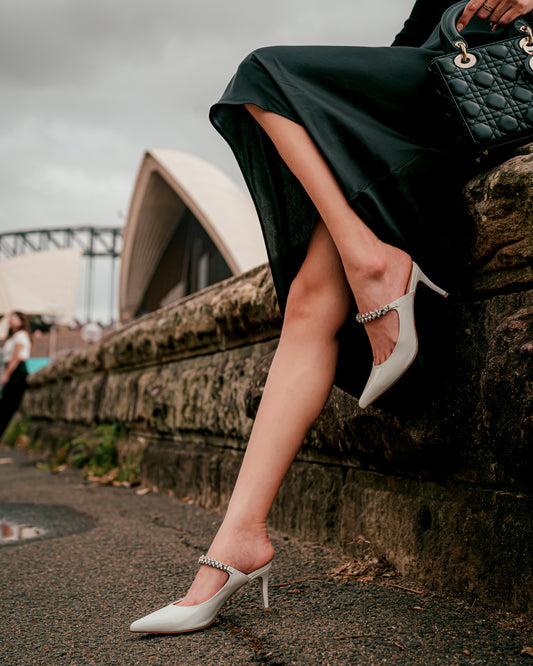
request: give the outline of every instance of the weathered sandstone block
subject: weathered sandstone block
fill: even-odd
[[[488,439],[494,460],[503,460],[504,477],[503,481],[508,478],[526,487],[530,487],[533,474],[533,304],[503,319],[494,333],[481,376],[481,414],[485,431],[494,435]]]
[[[406,576],[416,578],[433,589],[488,599],[495,605],[525,609],[533,613],[533,500],[531,496],[507,493],[472,486],[426,483],[354,470],[349,470],[343,489],[342,540],[344,549],[356,556],[360,554],[361,542],[368,542]]]
[[[473,243],[471,251],[475,275],[473,287],[477,291],[490,291],[512,285],[533,283],[533,267],[531,259],[533,255],[533,144],[518,151],[515,157],[481,174],[469,182],[465,190],[465,200],[468,213],[473,223]]]

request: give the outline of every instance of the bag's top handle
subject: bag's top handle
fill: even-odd
[[[450,7],[443,13],[440,24],[440,37],[442,46],[445,52],[449,53],[454,51],[461,50],[457,45],[458,42],[464,42],[465,48],[469,48],[463,33],[457,31],[457,22],[469,1],[461,0]],[[508,31],[514,30],[522,36],[523,32],[520,27],[529,25],[525,20],[520,17],[507,27]]]

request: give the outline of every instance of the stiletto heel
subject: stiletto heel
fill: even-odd
[[[262,594],[263,608],[265,611],[270,610],[269,604],[268,593],[268,589],[269,569],[260,577],[261,590]]]
[[[359,400],[360,408],[366,408],[402,377],[416,357],[418,349],[418,342],[414,319],[414,299],[418,282],[421,281],[434,291],[442,296],[447,297],[448,293],[437,286],[421,271],[417,264],[413,262],[408,288],[405,295],[386,305],[366,313],[359,313],[356,317],[357,321],[363,324],[380,317],[392,310],[397,310],[399,325],[399,333],[396,345],[388,359],[379,365],[373,364],[370,376]]]
[[[423,282],[427,286],[434,291],[445,298],[448,297],[448,292],[440,288],[431,281],[420,269],[416,264],[412,264],[417,268],[419,275],[418,280]]]
[[[261,579],[261,590],[264,609],[268,609],[268,579],[272,561],[247,575],[220,561],[202,555],[199,559],[199,563],[220,569],[228,574],[228,579],[222,588],[212,597],[203,603],[190,606],[178,606],[179,600],[144,617],[132,623],[129,630],[133,632],[158,633],[182,633],[196,631],[207,627],[213,622],[225,603],[239,588],[256,579]]]

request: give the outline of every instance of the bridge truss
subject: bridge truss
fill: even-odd
[[[87,258],[86,294],[85,303],[85,321],[91,321],[95,273],[94,268],[95,259],[103,257],[109,258],[111,262],[110,296],[111,312],[114,312],[115,300],[115,279],[116,269],[122,247],[123,227],[100,227],[83,226],[68,228],[37,229],[0,233],[0,260],[22,254],[51,249],[77,247],[82,250],[82,256]]]

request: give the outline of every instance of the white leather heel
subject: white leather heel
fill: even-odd
[[[268,610],[270,609],[269,605],[268,590],[269,568],[261,575],[257,577],[260,579],[263,605],[263,610]]]
[[[272,562],[248,574],[243,573],[224,563],[202,555],[199,559],[199,563],[217,568],[224,571],[228,574],[228,579],[222,588],[212,597],[203,603],[192,606],[178,606],[179,600],[132,623],[129,630],[133,632],[158,633],[182,633],[196,631],[207,627],[214,621],[224,604],[239,588],[256,579],[261,579],[261,589],[264,610],[268,609],[268,578]]]
[[[370,376],[359,400],[360,408],[366,408],[379,397],[399,379],[408,369],[416,357],[418,349],[418,342],[414,319],[414,299],[418,282],[421,281],[434,291],[442,296],[447,297],[448,293],[437,286],[421,271],[417,264],[413,262],[409,284],[406,294],[385,306],[382,306],[371,312],[357,315],[357,321],[365,323],[380,317],[392,310],[397,310],[399,322],[399,333],[397,342],[394,349],[388,359],[379,365],[373,364]]]
[[[445,298],[448,297],[448,292],[447,292],[436,285],[426,276],[416,264],[413,264],[413,269],[415,266],[418,273],[418,281],[421,281],[434,291]],[[415,287],[416,289],[416,284]]]

